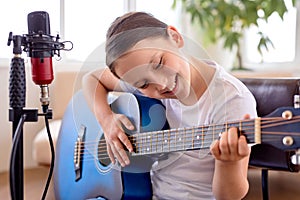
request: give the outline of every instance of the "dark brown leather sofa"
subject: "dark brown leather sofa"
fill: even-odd
[[[246,85],[253,94],[257,102],[257,108],[258,116],[261,117],[268,115],[276,109],[280,107],[290,106],[294,107],[294,95],[299,95],[300,78],[270,78],[266,79],[262,78],[241,78],[240,80]],[[250,160],[250,166],[258,167],[262,169],[262,189],[263,199],[266,200],[269,198],[268,191],[268,170],[279,170],[293,172],[299,172],[299,165],[294,165],[291,161],[291,156],[296,153],[289,151],[287,152],[270,145],[266,144],[259,144],[252,147],[251,151]]]

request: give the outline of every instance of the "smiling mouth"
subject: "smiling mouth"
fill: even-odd
[[[177,82],[177,74],[174,79],[174,81],[172,85],[169,89],[168,91],[164,92],[164,94],[175,94],[176,90]]]

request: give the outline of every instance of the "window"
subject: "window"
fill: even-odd
[[[148,12],[155,16],[157,18],[170,25],[173,25],[179,28],[181,28],[176,25],[179,25],[178,20],[178,13],[172,9],[173,0],[162,0],[164,1],[158,0],[150,0],[152,1],[146,0],[136,0],[136,10],[139,11],[143,11]]]
[[[73,42],[74,46],[73,50],[66,53],[66,58],[79,61],[84,61],[99,45],[104,44],[106,32],[108,28],[114,19],[124,13],[124,6],[123,1],[117,0],[102,1],[96,0],[75,1],[73,0],[65,0],[65,12],[64,33],[65,40],[69,40]]]
[[[7,41],[9,32],[13,32],[13,35],[22,35],[28,33],[27,22],[27,16],[30,12],[37,11],[45,11],[49,13],[50,19],[50,26],[51,34],[55,35],[59,32],[60,18],[59,19],[60,13],[60,1],[58,0],[46,1],[48,0],[29,0],[25,1],[21,0],[12,0],[4,2],[0,7],[1,26],[0,33],[1,42],[0,43],[0,58],[12,58],[12,45],[7,47]]]
[[[180,18],[180,9],[173,10],[171,7],[173,0],[108,0],[89,0],[83,1],[61,0],[29,0],[25,1],[21,0],[11,0],[0,6],[0,15],[1,19],[7,19],[1,21],[0,38],[0,59],[10,59],[12,55],[12,46],[7,47],[7,40],[9,32],[13,32],[14,35],[28,34],[27,25],[27,14],[33,11],[43,10],[48,12],[50,16],[51,34],[55,36],[59,32],[62,41],[68,40],[73,42],[74,46],[73,51],[61,52],[63,60],[68,62],[73,61],[80,64],[85,61],[90,54],[100,45],[104,45],[106,32],[112,21],[117,17],[126,12],[135,10],[149,12],[159,19],[178,28],[180,32],[187,27],[183,24],[188,22]],[[285,17],[283,24],[277,15],[272,16],[269,24],[261,24],[260,29],[268,35],[274,43],[275,49],[272,49],[268,52],[264,52],[263,63],[285,62],[286,63],[298,62],[300,56],[299,47],[299,30],[300,18],[296,11],[299,10],[299,1],[296,9],[291,6],[290,0],[286,0],[290,12]],[[256,34],[257,30],[252,29],[246,34],[245,47],[243,54],[243,58],[246,65],[261,64],[261,58],[259,54],[256,50],[256,46],[258,39]]]
[[[107,1],[91,0],[82,1],[62,0],[49,1],[45,0],[30,0],[26,1],[18,0],[13,0],[8,2],[0,8],[0,15],[2,19],[9,19],[7,20],[3,20],[2,27],[0,30],[1,43],[0,52],[0,58],[10,58],[12,55],[12,46],[8,47],[6,45],[9,32],[13,32],[14,35],[28,34],[27,25],[27,16],[29,12],[41,10],[47,11],[50,17],[51,35],[55,35],[59,33],[62,41],[68,40],[73,42],[74,46],[72,50],[64,54],[62,52],[64,60],[84,61],[95,48],[102,44],[103,45],[105,41],[105,34],[112,21],[117,17],[130,10],[136,10],[149,12],[165,22],[175,25],[176,21],[176,14],[171,7],[173,0],[167,0],[163,1],[157,0],[150,1],[146,0],[141,0],[137,1],[131,0],[111,0]],[[167,12],[161,12],[161,10],[165,10]],[[157,9],[157,5],[159,5],[159,9]]]
[[[290,0],[286,0],[286,5],[288,9],[288,13],[284,14],[284,20],[282,21],[277,13],[273,14],[269,19],[268,25],[264,22],[259,22],[259,30],[257,27],[253,27],[246,33],[245,38],[245,42],[244,61],[249,64],[269,63],[273,63],[293,62],[295,58],[296,52],[296,41],[297,13],[297,9],[293,7]],[[270,46],[268,51],[263,50],[263,56],[261,56],[257,50],[257,46],[259,39],[257,33],[259,31],[261,31],[269,37],[273,43],[274,47]]]
[[[126,0],[122,1],[118,0],[103,1],[95,0],[79,1],[65,0],[65,40],[71,40],[74,44],[74,49],[66,54],[67,57],[73,60],[82,61],[86,61],[87,57],[91,62],[91,57],[88,56],[100,45],[104,45],[106,32],[113,20],[119,16],[126,12],[135,10],[140,11],[150,12],[151,14],[167,23],[173,24],[176,23],[176,14],[171,7],[173,0],[163,0],[165,1],[157,0],[136,0],[138,1]],[[157,5],[159,5],[159,9],[157,9]],[[92,60],[96,57],[92,56]],[[162,9],[166,12],[161,12]],[[85,10],[89,12],[84,12]]]

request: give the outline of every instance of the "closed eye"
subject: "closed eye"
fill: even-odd
[[[149,85],[149,84],[146,80],[142,85],[137,88],[143,89],[146,89]]]
[[[140,89],[146,89],[149,85],[150,84],[145,84],[141,86]]]
[[[162,65],[162,58],[161,56],[159,63],[153,68],[155,69],[159,69]]]

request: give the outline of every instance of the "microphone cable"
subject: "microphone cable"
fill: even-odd
[[[48,175],[45,187],[43,193],[42,198],[40,199],[45,200],[49,187],[51,180],[54,168],[55,158],[55,153],[53,141],[50,130],[49,121],[49,119],[47,115],[48,109],[48,105],[42,105],[43,110],[44,114],[45,125],[46,127],[48,137],[51,153],[51,161]]]
[[[19,143],[19,141],[22,135],[22,128],[26,119],[26,114],[24,114],[21,116],[14,134],[13,139],[11,155],[10,160],[10,166],[15,166],[17,152],[17,148]],[[16,183],[15,182],[15,172],[14,168],[11,167],[10,170],[10,187],[12,190],[11,192],[12,200],[17,200],[15,188]]]

